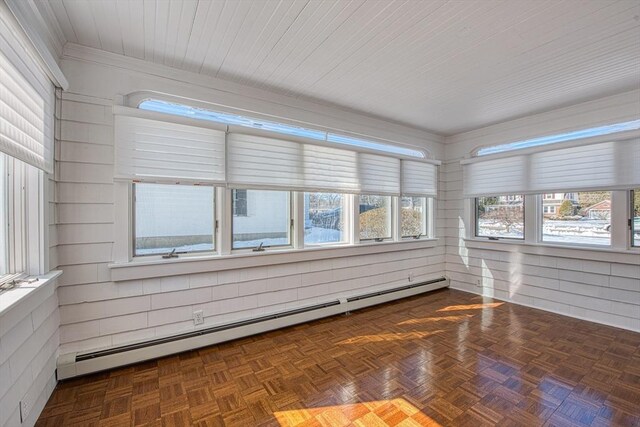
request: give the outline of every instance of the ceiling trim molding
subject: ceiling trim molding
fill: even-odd
[[[49,29],[40,19],[42,19],[38,12],[32,9],[31,6],[36,7],[29,2],[20,0],[5,0],[6,5],[12,14],[41,59],[45,69],[56,86],[60,87],[65,90],[69,88],[69,83],[61,69],[56,58],[50,50],[42,35],[50,32]],[[59,40],[53,40],[54,45]]]
[[[369,127],[383,129],[387,131],[396,131],[420,140],[438,143],[443,143],[445,137],[437,133],[405,125],[357,111],[335,106],[330,106],[275,93],[269,91],[240,84],[205,75],[179,69],[90,47],[69,42],[64,46],[62,58],[91,62],[169,79],[182,83],[187,83],[206,88],[240,95],[292,108],[298,108],[310,111],[321,112],[325,115],[358,124],[364,123]],[[371,135],[359,134],[345,130],[340,130],[355,136],[369,136]],[[309,122],[310,126],[317,124]]]

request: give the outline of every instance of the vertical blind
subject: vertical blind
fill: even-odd
[[[203,183],[225,183],[225,132],[218,130],[143,118],[117,115],[115,119],[115,177],[121,179],[133,179],[137,180]]]
[[[533,151],[527,154],[492,158],[488,156],[463,161],[464,193],[466,197],[502,194],[532,194],[557,191],[574,191],[608,189],[625,189],[640,185],[640,139],[636,138],[628,140],[607,142],[561,148]]]
[[[54,131],[53,127],[54,111],[54,86],[36,58],[32,48],[19,35],[6,16],[0,15],[0,151],[49,173],[53,173],[53,149]]]

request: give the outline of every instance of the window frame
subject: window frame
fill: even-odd
[[[628,201],[629,207],[628,211],[629,215],[628,223],[629,235],[629,249],[640,250],[640,223],[637,230],[638,234],[638,239],[637,237],[638,244],[636,244],[636,239],[635,237],[636,231],[635,227],[636,223],[635,208],[634,210],[635,202],[635,197],[637,192],[640,197],[640,187],[628,190]],[[640,215],[637,217],[640,218]],[[613,229],[613,223],[612,226]]]
[[[358,224],[354,229],[354,233],[358,243],[368,243],[372,242],[379,243],[389,241],[402,241],[399,231],[398,213],[398,199],[402,196],[391,196],[375,194],[358,194],[355,200],[353,212],[357,220],[353,222]],[[364,239],[361,238],[360,221],[360,198],[363,196],[373,196],[389,198],[389,209],[390,213],[389,224],[389,237],[368,238]]]
[[[136,203],[136,193],[135,186],[141,184],[150,184],[174,186],[196,186],[191,184],[183,184],[175,183],[175,184],[151,182],[132,182],[130,186],[131,197],[130,198],[131,207],[130,220],[130,233],[131,245],[130,250],[131,254],[130,257],[133,261],[134,258],[157,259],[163,259],[162,257],[170,252],[160,254],[156,253],[150,254],[136,254]],[[217,236],[218,226],[217,203],[217,187],[212,185],[196,185],[200,187],[211,187],[213,194],[213,233],[212,237],[213,249],[209,250],[192,251],[176,253],[178,255],[183,257],[196,256],[201,256],[204,254],[214,254],[218,253],[218,241]]]
[[[345,219],[345,241],[322,244],[304,244],[304,228],[298,225],[303,224],[304,212],[304,192],[300,191],[272,190],[287,192],[289,196],[289,244],[265,247],[265,251],[253,252],[254,247],[233,249],[233,210],[232,189],[220,186],[214,186],[215,196],[215,251],[202,252],[198,251],[180,254],[178,258],[163,259],[161,254],[153,254],[133,257],[134,236],[133,223],[134,208],[133,199],[133,188],[134,182],[126,180],[117,180],[113,183],[115,187],[114,250],[113,262],[109,264],[109,268],[119,268],[129,266],[142,267],[146,265],[166,264],[217,259],[222,260],[239,256],[258,256],[266,254],[290,253],[320,250],[344,250],[362,248],[365,254],[369,251],[366,247],[382,244],[398,243],[410,245],[417,241],[431,246],[435,240],[436,202],[435,197],[427,196],[427,234],[419,239],[405,238],[399,235],[401,229],[397,212],[400,196],[383,196],[391,198],[391,237],[377,243],[374,239],[359,240],[359,203],[357,194],[344,193],[346,218]]]
[[[479,226],[479,219],[478,211],[479,205],[478,200],[480,197],[473,198],[473,207],[472,211],[473,219],[473,238],[480,240],[495,241],[504,240],[516,242],[523,242],[526,240],[528,231],[527,220],[527,197],[523,193],[522,198],[522,210],[523,218],[522,222],[523,226],[523,234],[522,238],[516,237],[494,236],[482,236],[478,234]],[[511,195],[487,195],[482,197],[501,197],[503,196],[508,197]]]
[[[4,188],[4,201],[0,201],[3,206],[0,210],[4,210],[2,218],[7,218],[7,222],[2,224],[6,239],[6,246],[4,247],[5,273],[0,275],[0,284],[30,276],[38,276],[47,273],[49,267],[48,234],[49,202],[48,193],[48,175],[41,170],[6,154],[0,153],[0,161],[3,165],[0,171],[4,176],[0,181]]]
[[[353,200],[352,195],[346,193],[342,193],[320,192],[322,191],[312,192],[306,191],[304,192],[300,192],[300,203],[302,207],[299,223],[301,224],[300,230],[301,236],[299,239],[301,243],[300,247],[306,248],[340,246],[348,245],[352,243],[352,222],[351,217]],[[342,240],[335,242],[329,242],[309,243],[305,242],[304,233],[305,220],[304,209],[304,200],[305,194],[339,194],[342,199],[341,208],[342,210],[343,236]]]
[[[272,191],[283,192],[287,194],[288,208],[288,227],[287,231],[288,243],[283,245],[273,245],[263,246],[264,250],[275,249],[292,248],[296,246],[295,230],[294,227],[296,223],[298,223],[295,213],[294,205],[295,191],[278,190],[252,189],[248,188],[247,191]],[[239,253],[252,251],[259,246],[244,247],[240,248],[235,248],[233,239],[234,233],[234,229],[233,225],[234,221],[233,208],[233,191],[237,189],[227,189],[231,201],[229,209],[231,215],[229,223],[229,233],[226,233],[230,241],[230,253]]]
[[[539,225],[539,229],[537,235],[537,242],[544,245],[560,246],[565,247],[577,247],[600,248],[606,249],[613,247],[613,232],[610,232],[609,244],[584,243],[576,242],[558,242],[546,240],[544,238],[544,200],[549,200],[544,198],[544,194],[548,193],[536,194],[542,213],[538,215]],[[595,190],[593,191],[585,190],[573,192],[574,191],[555,191],[564,194],[591,192],[607,192],[610,194],[610,198],[613,199],[614,190]],[[548,212],[557,215],[560,207],[560,206],[549,206],[554,208],[554,212]],[[613,201],[611,201],[612,209],[613,212]],[[609,221],[613,219],[611,215]],[[562,199],[566,201],[571,199]],[[613,229],[612,224],[611,225],[611,229]]]
[[[424,238],[430,238],[432,233],[431,226],[431,220],[432,206],[433,197],[427,196],[398,196],[398,219],[399,225],[398,232],[400,240],[418,240]],[[415,235],[403,235],[402,230],[402,199],[406,197],[409,198],[420,198],[425,200],[424,207],[425,208],[424,215],[424,219],[422,224],[424,232],[416,239]]]

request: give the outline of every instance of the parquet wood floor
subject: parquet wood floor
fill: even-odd
[[[640,334],[450,290],[441,291],[281,330],[60,383],[42,413],[37,426],[125,426],[132,425],[169,426],[453,426],[627,426],[640,427]]]

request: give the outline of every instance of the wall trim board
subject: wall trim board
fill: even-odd
[[[185,257],[170,261],[162,260],[145,262],[136,261],[119,264],[108,264],[111,271],[111,280],[116,282],[120,281],[161,277],[216,271],[277,265],[337,258],[404,251],[437,247],[438,239],[425,239],[399,242],[385,242],[339,247],[310,248],[304,249],[278,250],[258,254],[252,253],[243,253],[225,256],[195,257]]]
[[[532,244],[520,242],[501,241],[497,242],[493,242],[476,239],[464,239],[464,243],[465,247],[475,249],[482,249],[505,252],[550,256],[565,258],[581,259],[614,263],[638,265],[640,257],[640,250],[635,249],[623,251],[619,250],[593,247],[563,247],[558,245],[542,244]]]

